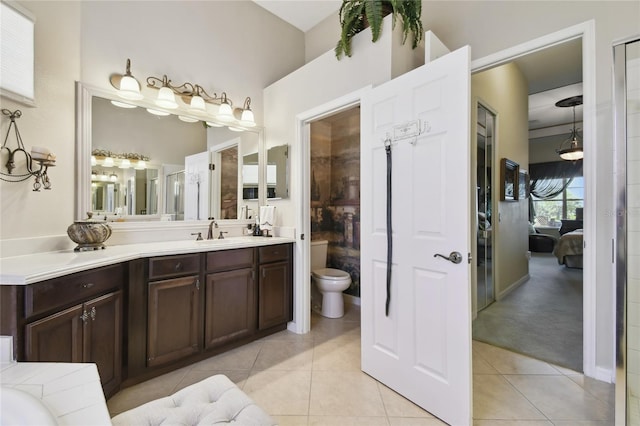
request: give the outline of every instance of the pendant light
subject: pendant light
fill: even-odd
[[[576,125],[575,107],[583,104],[582,95],[578,95],[557,101],[555,105],[558,107],[573,107],[573,124],[569,138],[564,140],[556,151],[563,160],[572,161],[583,159],[584,154],[582,144],[579,143],[579,134]]]

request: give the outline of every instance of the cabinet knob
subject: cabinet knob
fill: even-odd
[[[197,290],[200,290],[200,282],[199,278],[196,278],[195,282],[194,283]]]
[[[89,316],[86,311],[85,309],[80,317],[81,320],[86,323],[86,320],[87,322]]]
[[[95,321],[96,317],[96,308],[94,305],[91,309],[90,314],[92,321]]]

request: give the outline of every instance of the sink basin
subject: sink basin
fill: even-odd
[[[41,400],[26,392],[13,388],[3,386],[0,389],[0,425],[15,425],[28,426],[35,425],[41,426],[58,425],[54,417]]]

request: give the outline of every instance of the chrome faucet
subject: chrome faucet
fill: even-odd
[[[212,219],[209,225],[207,237],[207,241],[208,240],[214,239],[213,234],[213,227],[218,228],[218,225],[214,218]]]

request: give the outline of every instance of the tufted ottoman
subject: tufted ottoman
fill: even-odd
[[[113,425],[221,425],[225,424],[244,425],[276,425],[275,421],[265,412],[252,401],[249,397],[224,375],[215,375],[181,390],[170,396],[158,399],[122,413],[111,419]]]

